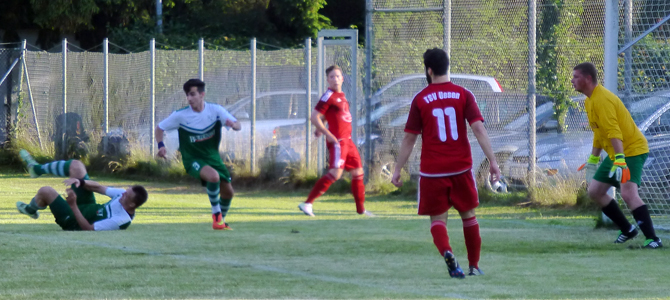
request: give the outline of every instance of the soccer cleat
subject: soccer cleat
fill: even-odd
[[[232,229],[227,223],[223,222],[222,216],[220,212],[212,215],[213,220],[213,224],[212,226],[214,230],[232,230]]]
[[[361,214],[364,215],[368,217],[376,217],[376,215],[366,210]]]
[[[645,242],[643,247],[649,249],[653,249],[662,248],[663,246],[660,238],[655,238],[657,239],[647,239]]]
[[[39,212],[37,211],[34,212],[36,213],[31,213],[27,211],[27,209],[29,206],[29,205],[23,202],[20,201],[16,203],[16,206],[19,212],[23,214],[27,215],[34,219],[38,219],[39,217]]]
[[[446,251],[444,255],[444,258],[448,268],[449,274],[452,278],[456,278],[463,279],[465,278],[465,275],[463,271],[460,267],[454,255],[450,251]]]
[[[476,267],[472,266],[470,266],[468,275],[471,276],[477,276],[484,275],[484,272],[480,269]]]
[[[28,170],[31,177],[32,178],[36,178],[40,176],[34,170],[33,166],[38,164],[37,163],[31,155],[24,149],[19,150],[19,155],[21,159],[26,166]]]
[[[627,234],[625,234],[621,231],[619,231],[619,235],[617,239],[613,242],[616,244],[624,243],[634,238],[638,235],[638,233],[637,229],[633,228],[632,227],[632,231],[631,231]]]
[[[299,204],[298,208],[306,215],[313,217],[315,216],[313,212],[312,205],[311,203],[306,203],[302,202],[304,203]]]

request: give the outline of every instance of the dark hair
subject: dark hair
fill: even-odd
[[[342,71],[342,69],[337,65],[331,65],[331,66],[327,68],[325,72],[327,76],[328,76],[330,72],[332,72],[334,70],[340,70],[341,73]]]
[[[132,186],[132,190],[135,194],[134,201],[136,205],[136,207],[140,207],[142,205],[147,201],[148,197],[148,193],[144,187],[139,185]]]
[[[432,48],[434,49],[429,49],[423,54],[424,64],[426,71],[429,67],[433,72],[433,76],[439,76],[446,75],[449,65],[449,59],[445,51],[439,48]]]
[[[592,80],[592,83],[597,84],[598,80],[597,75],[597,70],[594,64],[589,62],[583,62],[585,63],[581,63],[576,66],[575,66],[573,70],[579,70],[581,74],[591,76]]]
[[[203,93],[205,90],[205,83],[199,79],[189,79],[183,86],[184,91],[187,95],[193,87],[197,87],[198,92]]]

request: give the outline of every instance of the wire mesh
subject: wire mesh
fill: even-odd
[[[619,33],[619,44],[620,48],[635,38],[643,37],[619,58],[619,92],[636,122],[648,140],[650,152],[642,176],[642,182],[639,188],[640,197],[646,202],[655,225],[670,230],[670,181],[670,114],[667,110],[670,102],[670,49],[670,21],[666,21],[670,14],[670,3],[663,1],[626,0],[619,7],[619,22],[621,29]],[[645,35],[646,31],[657,25],[661,25]]]
[[[14,115],[20,95],[18,94],[22,67],[20,63],[15,63],[17,58],[20,56],[20,51],[15,48],[0,48],[0,79],[5,79],[0,85],[0,100],[2,98],[0,112],[0,145],[4,143],[7,140],[9,132],[9,128],[14,127],[11,123],[15,121],[8,117]],[[12,111],[11,115],[7,110]]]

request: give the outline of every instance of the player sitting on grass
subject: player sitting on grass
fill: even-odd
[[[43,210],[48,206],[55,218],[56,223],[64,230],[124,230],[132,223],[136,209],[146,202],[148,195],[144,187],[137,185],[127,189],[122,189],[103,186],[96,182],[90,180],[84,165],[79,160],[57,161],[41,165],[36,162],[26,150],[20,150],[20,157],[27,165],[31,177],[36,178],[43,174],[53,174],[59,176],[70,177],[63,182],[72,188],[66,190],[67,196],[65,201],[54,188],[47,186],[40,188],[34,198],[27,204],[20,201],[16,204],[19,211],[36,220],[39,216],[39,210]],[[108,196],[112,199],[104,204],[96,204],[94,192]]]

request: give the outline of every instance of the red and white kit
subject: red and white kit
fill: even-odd
[[[450,82],[435,84],[431,84],[416,95],[411,105],[405,132],[422,135],[422,147],[420,168],[419,199],[419,205],[418,214],[423,215],[438,215],[443,213],[453,206],[459,211],[465,211],[476,208],[479,202],[474,178],[472,172],[472,158],[470,144],[467,135],[466,121],[470,124],[483,119],[473,94],[466,89]]]
[[[351,127],[352,118],[349,109],[349,104],[343,92],[338,92],[328,89],[321,98],[314,109],[324,115],[328,124],[329,131],[338,139],[339,143],[327,143],[327,147],[329,151],[329,164],[330,168],[350,170],[363,167],[357,147],[351,138],[352,126]]]

